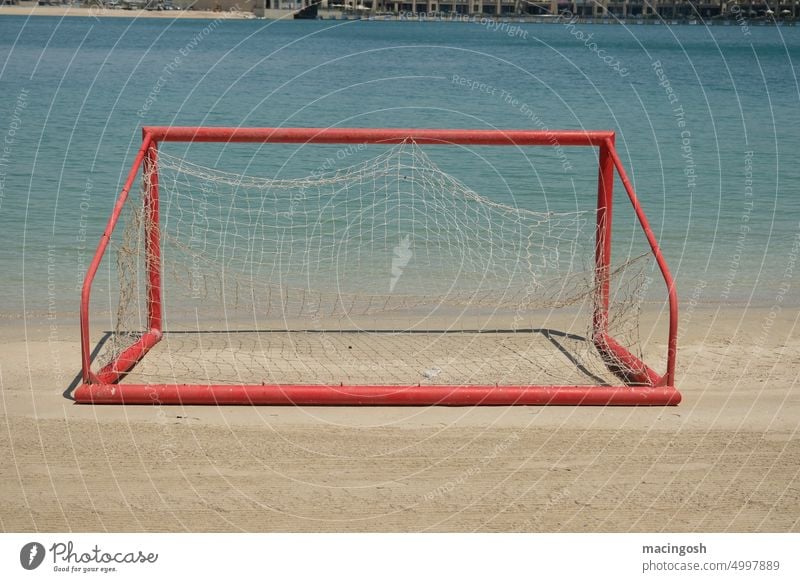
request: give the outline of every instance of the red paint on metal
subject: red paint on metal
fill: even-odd
[[[145,132],[142,145],[135,159],[122,190],[116,202],[106,227],[91,262],[84,281],[81,294],[80,317],[82,364],[82,375],[84,382],[97,382],[98,380],[91,370],[91,358],[89,320],[89,309],[92,284],[114,229],[118,221],[129,192],[138,173],[147,150],[152,142],[152,137]]]
[[[148,132],[155,141],[244,143],[301,143],[334,144],[356,143],[371,144],[395,144],[411,140],[419,144],[444,144],[520,146],[552,145],[555,139],[560,146],[600,146],[614,134],[609,131],[580,131],[478,130],[459,130],[400,128],[392,129],[350,128],[235,128],[213,127],[145,127],[144,131]]]
[[[75,393],[76,400],[81,403],[106,404],[261,405],[412,406],[538,405],[651,406],[677,405],[680,401],[680,395],[673,387],[581,386],[396,386],[372,385],[350,386],[296,385],[145,385],[138,384],[105,385],[82,384]]]
[[[150,332],[144,334],[140,339],[121,353],[115,360],[104,367],[97,373],[96,377],[98,383],[107,384],[112,384],[117,382],[125,376],[144,356],[149,350],[159,342],[162,336],[161,332]]]
[[[609,151],[613,146],[613,137],[600,146],[599,157],[595,258],[595,302],[593,318],[593,336],[604,335],[608,332],[608,325],[610,294],[610,277],[612,230],[614,173],[613,160]]]
[[[675,372],[677,348],[678,303],[675,283],[654,234],[617,153],[614,149],[612,143],[609,150],[618,173],[633,207],[640,225],[643,230],[661,272],[668,291],[669,315],[668,347],[667,358],[667,370],[660,384],[673,387],[675,380]]]
[[[609,333],[610,279],[612,246],[613,192],[615,174],[614,151],[614,137],[612,136],[603,143],[599,149],[599,161],[595,261],[595,275],[596,289],[593,319],[593,343],[609,369],[615,375],[628,384],[656,386],[662,381],[662,377],[644,364],[641,360],[616,341]]]
[[[86,275],[81,295],[80,316],[83,384],[73,394],[77,402],[101,404],[272,404],[295,405],[539,405],[674,405],[680,403],[681,395],[674,387],[677,338],[677,296],[674,282],[649,224],[614,147],[614,133],[609,131],[547,131],[305,128],[229,128],[143,127],[143,142],[114,208]],[[157,145],[159,141],[215,142],[240,143],[400,143],[408,140],[421,144],[450,144],[516,146],[551,145],[555,139],[560,146],[595,146],[600,148],[595,266],[598,290],[593,318],[594,343],[612,371],[626,382],[643,386],[327,386],[307,385],[278,386],[220,385],[157,385],[117,384],[161,338],[161,250],[158,228],[148,233],[148,314],[150,331],[96,375],[91,370],[89,311],[92,283],[137,174],[144,163],[151,165],[153,180],[145,198],[151,224],[158,224],[159,215],[157,163]],[[614,167],[619,175],[660,269],[668,290],[670,312],[667,372],[662,378],[607,334],[608,322]]]
[[[650,368],[636,356],[620,344],[608,334],[596,334],[593,340],[596,348],[611,372],[623,381],[630,385],[659,386],[662,382],[662,376]]]
[[[162,329],[162,303],[161,270],[160,221],[159,194],[159,177],[157,165],[157,144],[153,143],[148,150],[144,162],[145,171],[149,178],[149,186],[146,191],[144,200],[146,216],[145,224],[148,312],[149,327],[152,332],[160,333]]]

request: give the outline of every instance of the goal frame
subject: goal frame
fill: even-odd
[[[675,284],[657,240],[615,148],[615,132],[574,130],[556,131],[501,130],[322,128],[251,128],[151,126],[142,128],[143,141],[111,214],[83,282],[80,307],[82,381],[73,394],[75,402],[91,404],[277,405],[453,405],[678,405],[682,396],[675,387],[678,314],[678,302]],[[93,371],[90,338],[90,300],[93,282],[130,192],[141,170],[152,176],[144,195],[144,210],[149,223],[159,225],[158,145],[165,142],[340,144],[398,144],[408,141],[423,145],[508,146],[578,146],[599,148],[594,275],[596,292],[592,320],[592,342],[611,372],[620,379],[619,385],[440,385],[305,385],[261,384],[257,385],[153,384],[123,384],[119,383],[163,337],[160,228],[148,228],[145,247],[148,276],[146,282],[147,328],[139,340],[98,371]],[[615,172],[619,177],[666,285],[669,311],[666,372],[660,375],[613,338],[609,331],[612,227]]]

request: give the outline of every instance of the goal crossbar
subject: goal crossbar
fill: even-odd
[[[143,127],[143,141],[109,219],[85,277],[81,293],[80,316],[82,363],[82,384],[74,391],[75,402],[99,404],[158,404],[385,405],[677,405],[682,397],[675,387],[678,307],[675,283],[651,227],[615,149],[615,133],[608,131],[451,130],[437,129]],[[618,385],[395,385],[239,384],[129,384],[120,382],[164,336],[162,317],[163,299],[160,228],[148,229],[145,242],[148,264],[146,283],[147,327],[138,340],[97,371],[93,371],[90,338],[90,300],[93,282],[138,174],[148,169],[151,175],[144,196],[144,211],[151,224],[159,225],[158,143],[165,142],[272,143],[321,144],[401,144],[409,141],[419,145],[542,146],[551,145],[597,147],[599,152],[594,268],[596,292],[590,339],[609,370],[621,381]],[[619,177],[666,286],[669,314],[665,373],[656,372],[614,338],[609,329],[613,192],[615,173]]]

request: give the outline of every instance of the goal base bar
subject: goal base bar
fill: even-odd
[[[446,385],[404,386],[368,385],[345,386],[305,385],[208,385],[82,384],[74,393],[75,402],[83,404],[183,405],[286,405],[309,406],[430,406],[434,405],[449,406],[574,405],[597,406],[662,406],[679,404],[682,396],[674,387],[588,386],[544,386]]]

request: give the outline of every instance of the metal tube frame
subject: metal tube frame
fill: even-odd
[[[81,295],[80,316],[83,382],[73,394],[77,403],[126,404],[366,405],[451,406],[489,405],[677,405],[682,397],[675,387],[678,305],[675,284],[657,241],[615,149],[613,131],[535,131],[412,129],[143,127],[143,141],[86,274]],[[422,145],[450,144],[496,146],[549,146],[555,138],[561,146],[599,147],[599,158],[595,263],[596,292],[593,319],[593,343],[608,367],[624,384],[616,386],[582,386],[534,385],[394,386],[372,385],[338,386],[306,385],[244,385],[126,384],[119,383],[162,337],[161,252],[159,218],[158,146],[159,142],[279,143],[324,144],[396,144],[411,140]],[[667,370],[661,376],[615,340],[609,332],[610,281],[614,172],[619,176],[662,275],[668,293],[669,311]],[[92,284],[134,182],[141,168],[148,176],[145,209],[148,327],[139,340],[95,374],[91,367],[89,312]]]

